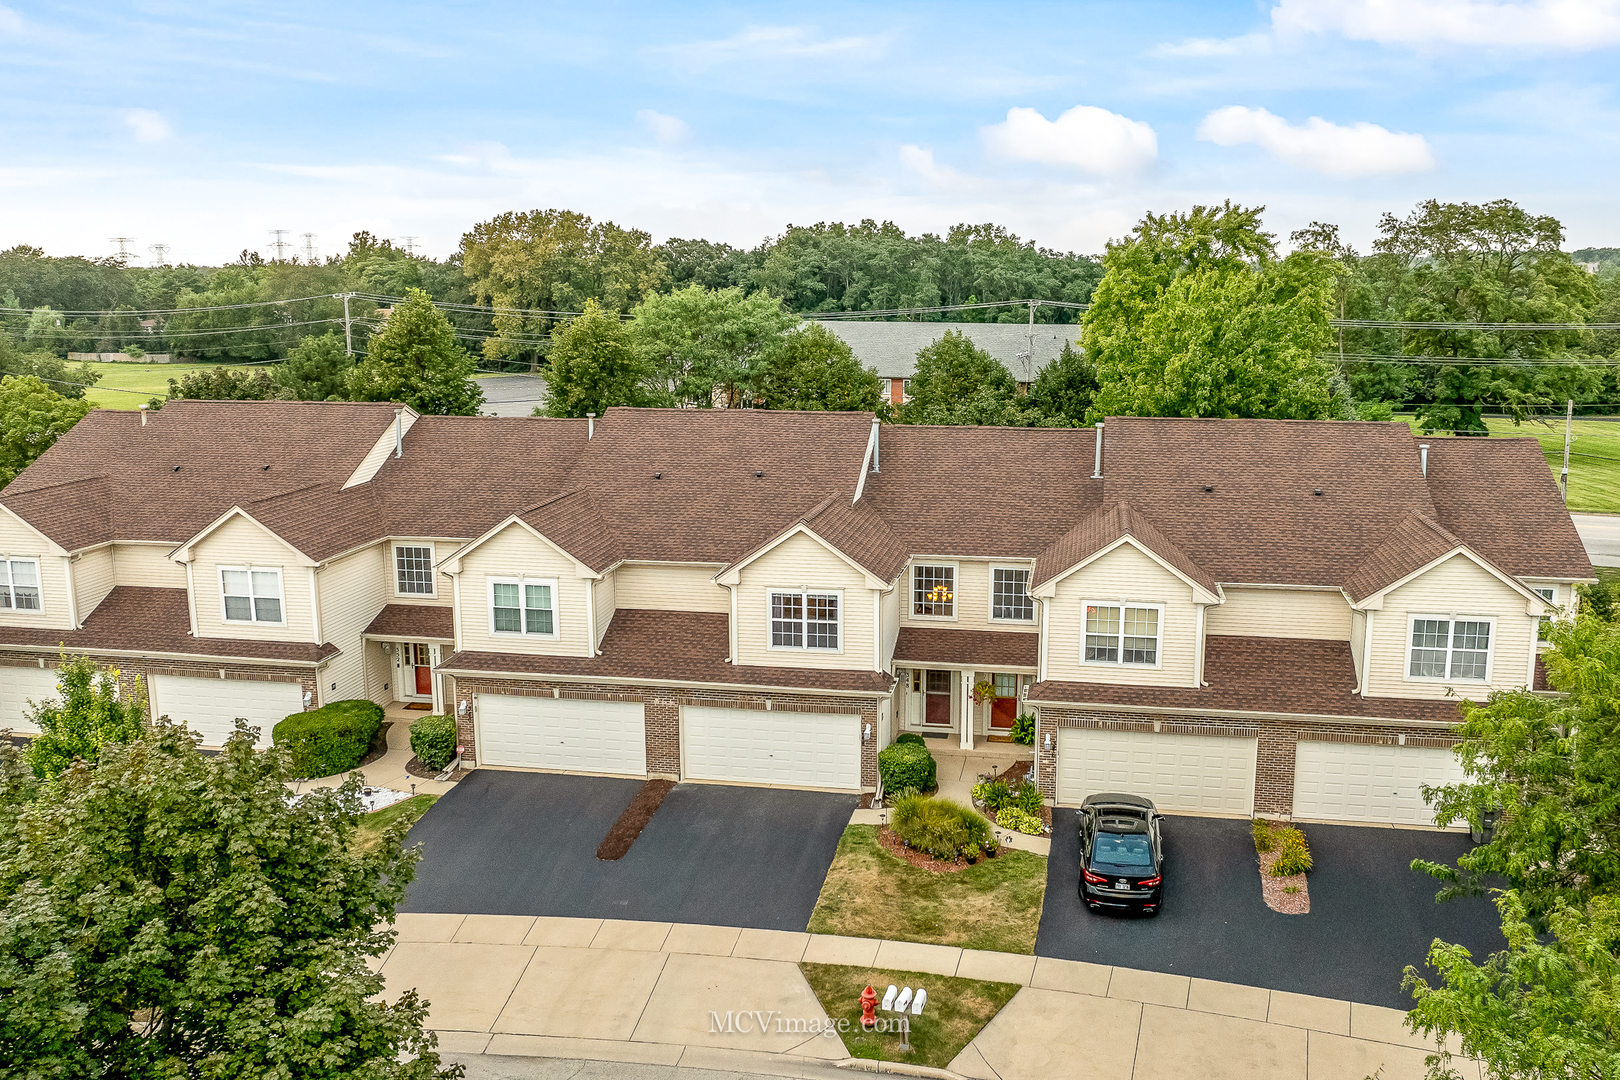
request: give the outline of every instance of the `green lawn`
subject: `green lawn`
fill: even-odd
[[[1021,988],[1015,984],[975,980],[911,972],[806,963],[799,965],[829,1018],[835,1022],[846,1021],[841,1039],[851,1057],[891,1061],[944,1069]],[[897,1030],[864,1031],[860,1025],[859,995],[869,985],[881,998],[889,985],[926,988],[928,994],[921,1016],[909,1016],[911,1053],[902,1054],[899,1049],[900,1036]],[[892,1023],[898,1016],[878,1010],[877,1018]]]
[[[1620,513],[1620,422],[1577,418],[1574,422],[1568,506],[1571,511]],[[1561,472],[1564,434],[1564,423],[1561,415],[1545,424],[1535,421],[1527,421],[1516,427],[1509,419],[1489,418],[1486,423],[1493,435],[1527,437],[1535,437],[1540,444],[1555,478]],[[1400,416],[1396,418],[1412,423],[1412,416]]]
[[[878,846],[875,825],[851,825],[845,830],[808,926],[809,932],[929,943],[1023,954],[1032,954],[1046,886],[1047,858],[1011,849],[956,872],[937,872],[914,867]]]
[[[168,393],[168,379],[180,379],[192,372],[209,369],[221,365],[215,364],[157,364],[110,362],[90,362],[87,366],[101,374],[102,378],[94,388],[86,391],[86,397],[96,408],[134,410],[155,395]]]
[[[437,802],[439,795],[419,794],[380,810],[361,816],[353,841],[355,852],[366,851],[380,843],[384,832],[391,825],[402,818],[407,818],[412,824]]]

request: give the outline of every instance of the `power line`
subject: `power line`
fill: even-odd
[[[1320,354],[1319,360],[1349,363],[1393,364],[1415,364],[1473,366],[1620,366],[1620,361],[1604,358],[1563,357],[1559,358],[1507,358],[1443,357],[1412,355],[1370,354],[1347,354],[1342,356],[1335,354]]]
[[[1508,329],[1540,331],[1620,330],[1620,323],[1541,323],[1462,321],[1458,322],[1378,320],[1366,319],[1329,319],[1331,325],[1349,328],[1371,328],[1427,330],[1475,330]]]
[[[164,309],[90,310],[58,310],[45,307],[53,314],[67,316],[144,316],[186,314],[213,311],[235,310],[297,303],[314,300],[336,299],[338,294],[320,294],[316,295],[276,300],[248,302],[233,304]],[[36,309],[19,307],[0,307],[0,314],[33,314]]]

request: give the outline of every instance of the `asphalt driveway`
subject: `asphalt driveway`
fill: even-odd
[[[1173,816],[1165,820],[1166,890],[1163,913],[1154,918],[1086,912],[1077,895],[1078,851],[1074,810],[1056,811],[1047,890],[1036,948],[1037,955],[1165,972],[1406,1009],[1412,1004],[1400,989],[1403,969],[1410,963],[1432,977],[1423,962],[1434,938],[1466,945],[1477,959],[1504,946],[1495,909],[1485,899],[1434,903],[1439,882],[1409,868],[1414,857],[1450,862],[1470,847],[1467,834],[1343,826],[1305,825],[1317,867],[1308,878],[1312,912],[1302,916],[1279,915],[1264,905],[1247,821]]]
[[[580,917],[680,922],[797,931],[805,929],[841,835],[858,800],[852,795],[697,784],[677,784],[624,859],[606,863],[594,857],[598,845],[641,786],[640,781],[480,769],[460,781],[411,830],[407,844],[422,843],[424,854],[401,911]]]

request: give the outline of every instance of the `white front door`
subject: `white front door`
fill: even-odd
[[[1258,739],[1106,730],[1086,728],[1060,728],[1056,773],[1058,802],[1077,805],[1089,795],[1106,792],[1132,794],[1150,798],[1160,810],[1249,816],[1253,808]]]
[[[612,701],[488,694],[477,695],[478,742],[477,755],[480,764],[560,771],[629,775],[645,775],[646,761],[644,706],[639,702]]]
[[[165,715],[202,735],[202,745],[209,747],[221,747],[234,729],[234,719],[241,718],[259,729],[258,747],[270,746],[273,726],[290,715],[303,711],[303,688],[297,683],[239,680],[230,680],[152,675],[150,691],[152,716]]]
[[[1433,825],[1433,813],[1422,797],[1421,785],[1438,786],[1462,781],[1465,777],[1452,749],[1442,748],[1301,741],[1296,744],[1293,816],[1297,819],[1315,819],[1415,825]]]
[[[26,718],[29,701],[40,702],[60,698],[55,668],[40,668],[36,666],[0,666],[0,730],[9,729],[21,734],[37,734],[39,729]]]
[[[858,790],[860,786],[861,719],[856,715],[688,706],[682,708],[682,774],[687,779],[729,781],[753,784]]]

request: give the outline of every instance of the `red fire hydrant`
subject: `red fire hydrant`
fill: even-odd
[[[862,992],[859,999],[862,1011],[861,1024],[864,1029],[870,1029],[876,1026],[875,1008],[879,997],[873,987],[867,986]]]

